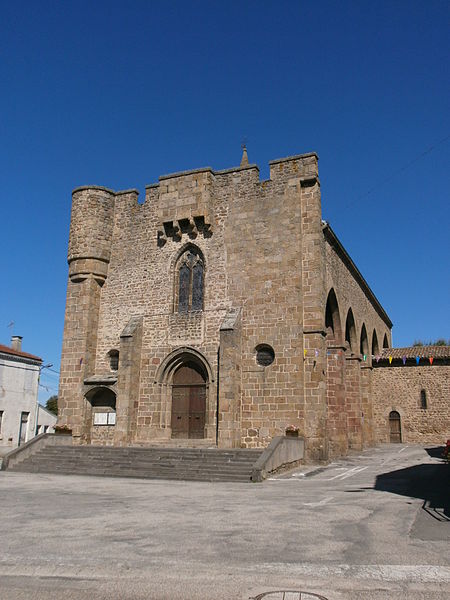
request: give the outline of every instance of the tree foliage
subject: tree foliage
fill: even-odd
[[[58,412],[58,407],[57,402],[58,404],[58,399],[57,395],[53,395],[47,400],[46,405],[46,409],[48,410],[57,416]]]
[[[446,346],[450,345],[450,340],[446,341],[444,338],[440,338],[434,341],[423,342],[422,340],[415,340],[413,344],[413,347],[429,346]]]

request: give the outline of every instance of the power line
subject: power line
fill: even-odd
[[[45,385],[41,383],[39,383],[39,387],[43,388],[44,389],[48,392],[56,392],[59,391],[55,388],[54,387]]]
[[[375,191],[394,178],[400,173],[405,171],[425,156],[430,153],[436,148],[450,139],[450,134],[449,134],[419,154],[411,160],[400,167],[394,171],[384,179],[379,182],[378,184],[343,207],[339,207],[339,212],[341,213],[345,211],[351,207],[355,204],[366,198]]]

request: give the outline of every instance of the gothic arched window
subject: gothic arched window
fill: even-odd
[[[177,264],[176,303],[176,310],[180,313],[195,311],[201,311],[203,308],[204,282],[204,263],[200,251],[192,247],[186,250],[180,257]]]

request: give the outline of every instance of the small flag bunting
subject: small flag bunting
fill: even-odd
[[[391,356],[389,356],[389,364],[391,364],[393,359],[393,357]]]
[[[433,364],[433,360],[434,360],[432,356],[431,357],[430,355],[429,360],[431,366]]]
[[[420,359],[420,357],[418,356],[416,356],[416,363],[418,366]]]
[[[407,364],[406,363],[406,359],[407,361],[406,356],[404,356],[402,357],[403,365]]]

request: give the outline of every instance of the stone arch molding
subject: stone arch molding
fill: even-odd
[[[185,346],[176,349],[167,355],[158,368],[155,378],[155,384],[159,387],[160,415],[160,428],[166,431],[165,437],[171,438],[172,432],[172,427],[171,423],[172,411],[172,386],[173,376],[178,367],[190,362],[197,364],[203,372],[205,380],[206,392],[205,429],[205,438],[209,439],[213,441],[215,433],[216,403],[216,393],[212,368],[209,362],[203,354],[194,348]]]
[[[187,250],[192,249],[198,251],[202,259],[205,266],[206,266],[205,255],[203,249],[199,245],[192,242],[186,242],[178,249],[173,254],[170,260],[169,265],[169,271],[172,276],[174,275],[177,264],[180,258]]]
[[[155,383],[163,385],[171,383],[173,375],[176,369],[184,363],[188,361],[196,362],[198,364],[205,370],[206,384],[214,382],[213,373],[209,362],[203,354],[192,347],[185,346],[176,349],[166,356],[158,368],[155,378]]]
[[[117,400],[117,385],[106,385],[92,384],[85,390],[84,397],[87,401],[91,402],[92,398],[100,391],[107,391],[112,392]]]

